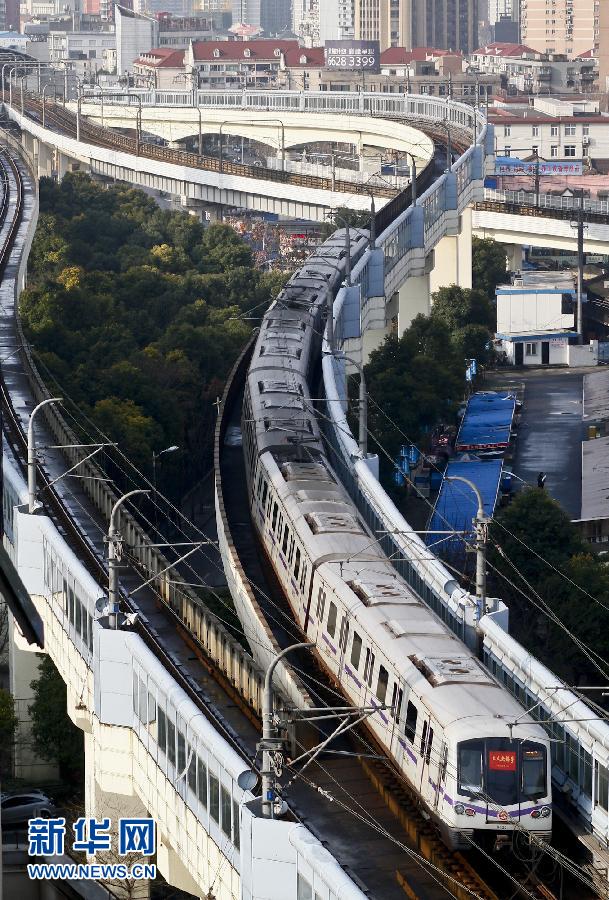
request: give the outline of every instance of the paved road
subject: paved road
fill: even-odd
[[[581,442],[584,436],[584,426],[582,420],[582,394],[584,373],[590,370],[548,369],[536,369],[531,371],[520,371],[499,376],[502,386],[524,387],[524,402],[514,464],[514,474],[531,485],[536,485],[538,472],[543,471],[547,474],[546,489],[573,519],[579,519],[581,510]]]

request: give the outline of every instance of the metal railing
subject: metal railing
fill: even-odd
[[[537,197],[533,191],[515,191],[507,190],[502,191],[485,188],[484,193],[484,200],[514,205],[553,210],[577,210],[581,208],[588,212],[603,215],[609,215],[609,200],[596,200],[588,198],[581,199],[577,197],[565,196],[559,196],[548,194],[539,194]]]

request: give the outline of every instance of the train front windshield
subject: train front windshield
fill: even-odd
[[[458,748],[458,793],[463,796],[481,799],[504,806],[539,800],[547,794],[547,765],[546,750],[543,745],[532,742],[507,741],[501,738],[488,738],[484,740],[475,740],[459,743]]]

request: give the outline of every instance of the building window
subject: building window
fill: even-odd
[[[550,154],[552,158],[557,158],[558,156],[558,146],[554,145],[552,145],[550,149],[551,149],[551,154]]]
[[[537,356],[537,343],[526,343],[525,348],[525,354],[527,357],[532,356]]]
[[[576,125],[574,124],[568,124],[566,125],[565,126],[565,136],[575,136],[576,134]]]
[[[567,157],[575,157],[576,155],[576,146],[574,145],[566,145],[564,148],[564,156]]]
[[[509,157],[511,153],[511,146],[504,146],[504,155],[505,157]]]
[[[539,126],[532,126],[532,136],[534,137],[538,137],[539,135]]]
[[[504,126],[504,136],[511,136],[511,126]]]
[[[557,137],[559,133],[559,126],[557,125],[552,125],[551,128],[551,137]]]
[[[582,126],[582,130],[583,136],[589,136],[590,134],[590,125],[586,124]]]

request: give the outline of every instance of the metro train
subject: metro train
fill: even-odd
[[[327,457],[312,402],[309,383],[319,356],[329,294],[333,299],[345,277],[345,232],[337,231],[290,280],[264,318],[249,367],[243,404],[242,433],[252,522],[299,625],[306,634],[326,671],[354,706],[379,707],[367,720],[367,726],[399,769],[450,848],[468,848],[474,838],[499,846],[511,841],[515,834],[531,833],[550,841],[552,824],[550,744],[545,731],[528,716],[508,692],[395,571],[335,475]],[[368,245],[361,232],[351,236],[351,262],[354,266]]]

